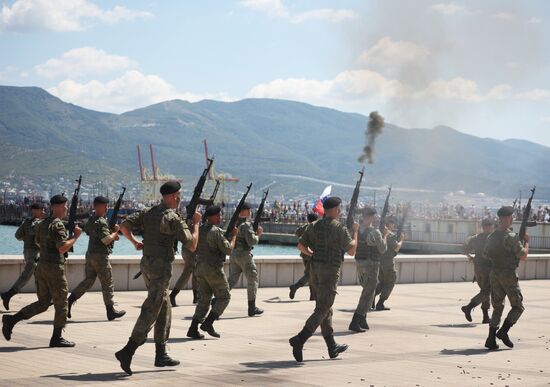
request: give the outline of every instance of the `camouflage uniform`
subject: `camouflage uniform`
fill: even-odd
[[[379,276],[378,277],[379,282],[377,287],[376,294],[380,294],[379,301],[382,303],[388,299],[395,285],[397,278],[397,273],[395,268],[394,259],[397,254],[395,250],[399,242],[395,233],[390,232],[387,237],[387,248],[380,258]]]
[[[23,271],[12,287],[15,293],[19,293],[21,290],[28,282],[34,273],[39,257],[39,247],[36,243],[35,239],[36,235],[36,229],[42,220],[37,218],[27,218],[17,230],[15,234],[16,239],[24,242],[24,248],[23,253],[25,262],[25,266]]]
[[[378,278],[381,255],[385,253],[387,249],[387,244],[378,228],[370,227],[363,228],[361,227],[358,234],[358,242],[357,251],[355,257],[357,265],[357,271],[360,283],[363,288],[355,313],[357,315],[364,317],[372,304],[375,295],[376,287],[378,283]]]
[[[310,267],[311,263],[310,261],[310,257],[300,252],[300,258],[301,256],[304,266],[304,274],[294,285],[295,288],[299,288],[308,284],[310,275]],[[303,235],[305,231],[309,224],[305,224],[297,228],[295,234],[299,239]],[[310,292],[312,292],[311,285],[310,287]]]
[[[194,271],[195,267],[195,262],[196,254],[192,252],[185,248],[182,248],[182,255],[184,262],[184,267],[182,273],[175,284],[173,289],[179,291],[183,290],[186,285],[191,277]],[[196,276],[193,274],[192,281],[192,287],[195,292],[198,288],[198,284],[196,280]]]
[[[130,340],[139,345],[144,343],[150,330],[154,324],[154,339],[156,344],[164,344],[169,338],[171,319],[171,310],[168,298],[168,290],[172,272],[172,263],[174,259],[174,242],[177,238],[186,248],[192,244],[192,236],[186,223],[179,217],[175,211],[162,202],[155,206],[132,214],[120,225],[130,230],[134,228],[143,229],[143,255],[140,265],[144,280],[148,290],[148,295],[141,308],[141,312],[135,324]]]
[[[490,327],[495,328],[499,327],[504,307],[504,301],[507,295],[511,308],[506,318],[511,326],[517,322],[524,310],[523,303],[523,298],[519,284],[518,277],[516,270],[519,264],[520,257],[525,256],[525,250],[517,235],[510,231],[504,231],[499,229],[488,236],[485,249],[485,255],[492,263],[492,268],[490,274],[491,295],[493,310]]]
[[[230,257],[229,276],[228,281],[231,290],[235,286],[240,277],[243,272],[247,280],[247,292],[248,300],[251,301],[255,300],[258,286],[258,273],[251,251],[254,245],[258,244],[259,238],[254,231],[251,222],[245,221],[238,228],[236,239],[235,247]]]
[[[337,289],[343,257],[343,253],[351,248],[353,241],[346,227],[336,220],[326,217],[311,224],[300,238],[299,243],[313,251],[310,270],[310,282],[316,294],[316,303],[314,312],[307,320],[300,335],[303,342],[313,334],[320,325],[322,334],[326,341],[333,339],[332,315],[333,315],[332,307],[337,293]]]
[[[65,256],[57,250],[63,246],[68,238],[66,229],[62,221],[58,218],[48,217],[39,224],[36,230],[36,242],[40,247],[40,259],[36,268],[35,277],[38,301],[35,302],[25,307],[19,312],[23,319],[28,319],[47,310],[52,301],[55,309],[54,328],[64,328],[66,323],[67,315],[67,298],[68,288],[64,270]]]
[[[484,253],[489,233],[480,233],[470,237],[465,244],[465,249],[468,253],[475,252],[474,261],[474,267],[475,279],[481,291],[471,299],[470,304],[472,308],[481,304],[482,310],[488,310],[490,307],[491,285],[490,281],[491,261],[484,256]]]
[[[223,313],[230,301],[229,285],[223,269],[223,265],[227,255],[231,253],[231,246],[229,241],[224,237],[224,233],[219,227],[207,223],[202,225],[199,229],[199,240],[196,252],[196,269],[195,273],[199,287],[199,302],[196,307],[193,319],[199,322],[203,322],[210,308],[210,302],[213,295],[216,300],[212,307],[212,312],[218,317]]]
[[[114,305],[113,298],[114,287],[112,277],[112,268],[109,261],[109,255],[112,251],[111,245],[105,245],[104,242],[108,242],[111,234],[108,223],[107,218],[94,215],[88,221],[84,227],[84,231],[90,237],[86,254],[85,273],[85,279],[73,290],[71,294],[75,299],[79,299],[95,282],[96,278],[99,278],[102,288],[103,298],[105,306],[110,306]]]

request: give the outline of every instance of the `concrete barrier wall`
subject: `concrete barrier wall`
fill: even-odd
[[[399,283],[457,282],[464,281],[473,281],[473,266],[463,255],[400,255],[395,258]],[[288,286],[298,280],[303,274],[303,266],[301,258],[288,256],[259,256],[254,258],[258,267],[260,287],[269,287]],[[139,271],[140,258],[136,256],[113,256],[111,260],[115,289],[120,290],[145,290],[143,278],[132,280],[133,275]],[[521,263],[518,272],[521,279],[550,279],[550,254],[542,255],[534,254],[529,256],[527,261]],[[24,262],[22,256],[5,256],[0,256],[0,291],[4,292],[9,289],[24,268]],[[74,288],[84,277],[84,266],[85,260],[83,256],[73,256],[66,262],[66,274],[70,289]],[[340,285],[358,285],[355,262],[354,258],[346,257],[342,268]],[[183,266],[183,259],[177,258],[173,266],[172,287],[182,272]],[[23,292],[34,292],[36,287],[33,279],[24,287]],[[96,291],[100,290],[100,282],[96,280],[92,290]],[[246,280],[242,277],[239,286],[246,286]],[[227,274],[229,268],[226,262],[225,270]]]

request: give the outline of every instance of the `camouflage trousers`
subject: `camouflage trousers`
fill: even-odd
[[[479,293],[472,298],[470,302],[474,307],[480,305],[482,309],[487,310],[490,308],[491,296],[491,287],[490,276],[491,268],[476,264],[474,266],[474,270],[476,281],[480,289]]]
[[[33,275],[35,271],[39,257],[39,251],[31,249],[24,249],[23,256],[24,254],[25,265],[23,270],[18,278],[12,287],[13,290],[19,293],[21,290],[28,282]]]
[[[34,274],[36,283],[38,301],[24,307],[20,312],[24,319],[29,319],[47,310],[52,301],[55,309],[54,328],[64,328],[66,324],[68,308],[67,296],[68,292],[68,287],[63,264],[58,264],[39,261]]]
[[[357,264],[357,271],[359,282],[363,289],[362,290],[355,313],[365,317],[373,301],[378,281],[380,262],[369,260],[356,260]]]
[[[382,302],[388,299],[395,285],[397,278],[397,271],[396,271],[393,259],[391,260],[383,260],[380,262],[378,280],[378,284],[376,288],[376,294],[380,294],[379,302],[380,301]]]
[[[304,273],[302,277],[296,282],[294,286],[298,288],[306,285],[309,283],[311,259],[310,257],[302,257],[302,259],[304,266]]]
[[[140,314],[136,322],[131,335],[131,340],[140,345],[144,343],[150,330],[154,327],[154,342],[160,344],[166,343],[169,337],[171,324],[171,309],[168,297],[169,286],[172,273],[172,263],[168,259],[163,257],[143,256],[140,265],[143,276],[148,292],[147,297],[142,305]]]
[[[221,316],[229,303],[230,299],[229,285],[223,270],[223,266],[216,266],[203,262],[198,262],[195,273],[197,278],[199,294],[200,295],[198,304],[197,304],[193,318],[201,322],[203,321],[208,313],[212,296],[214,296],[216,300],[211,310],[219,316]]]
[[[179,291],[183,290],[191,277],[194,271],[195,267],[195,256],[190,254],[184,254],[183,257],[184,263],[184,267],[182,273],[174,286],[174,290],[179,290]],[[193,275],[192,282],[192,290],[198,290],[198,285],[195,274]]]
[[[104,303],[106,306],[110,306],[114,305],[113,299],[114,287],[112,277],[112,268],[107,255],[87,253],[86,255],[85,270],[85,279],[79,283],[72,293],[77,300],[88,290],[92,287],[96,279],[99,278],[101,284]]]
[[[320,325],[323,337],[331,337],[333,334],[332,320],[333,312],[332,308],[337,292],[337,286],[340,275],[340,266],[316,262],[312,262],[310,269],[310,284],[313,288],[316,294],[315,309],[304,325],[304,330],[311,336],[317,329]]]
[[[524,310],[523,303],[523,298],[519,284],[518,276],[515,270],[507,269],[501,269],[495,270],[493,269],[490,274],[491,294],[493,310],[490,326],[493,327],[499,327],[504,308],[505,298],[508,297],[511,307],[511,309],[506,317],[512,325],[517,322]]]
[[[247,292],[248,300],[251,301],[256,299],[257,290],[259,282],[257,269],[252,256],[251,252],[243,252],[236,251],[236,254],[232,254],[230,258],[229,272],[228,283],[231,290],[237,283],[242,273],[243,273],[247,281]]]

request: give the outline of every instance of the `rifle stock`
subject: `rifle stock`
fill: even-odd
[[[232,230],[234,229],[236,225],[239,218],[239,214],[242,210],[242,208],[244,205],[245,201],[252,186],[251,182],[247,187],[247,189],[240,200],[229,222],[225,233],[225,237],[229,240],[231,239]]]
[[[258,229],[260,222],[266,219],[262,217],[264,211],[265,203],[266,202],[269,191],[269,189],[263,193],[263,196],[260,204],[256,213],[256,215],[253,224],[253,230],[256,232]]]
[[[354,189],[350,203],[346,220],[346,226],[351,233],[353,227],[354,219],[359,197],[360,189],[364,175],[364,171],[365,167],[363,166],[362,170],[358,172],[360,176],[358,180]]]
[[[379,226],[380,231],[383,231],[385,227],[385,222],[389,208],[389,201],[391,193],[392,187],[393,186],[390,186],[385,201],[383,209],[381,214]]]
[[[77,186],[74,191],[71,201],[69,212],[68,222],[67,226],[69,239],[74,238],[74,231],[76,224],[77,213],[79,196],[82,180],[82,175],[80,175],[78,180],[76,180]],[[69,251],[72,252],[75,250],[71,247]],[[69,254],[65,253],[65,258]]]
[[[520,226],[519,235],[520,241],[524,242],[523,241],[526,234],[527,228],[527,227],[531,227],[536,226],[536,222],[529,222],[530,212],[531,214],[532,202],[536,188],[536,186],[532,186],[534,187],[530,190],[531,194],[529,198],[523,214],[521,228]]]

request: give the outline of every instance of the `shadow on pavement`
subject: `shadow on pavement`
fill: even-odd
[[[62,374],[44,375],[40,377],[49,378],[57,378],[63,380],[82,382],[89,381],[110,381],[123,380],[128,378],[130,376],[121,371],[120,372],[102,373],[73,374]],[[170,369],[164,370],[135,371],[134,370],[133,375],[136,375],[148,373],[169,372],[173,372],[176,370]]]
[[[492,351],[490,351],[485,348],[467,348],[465,349],[444,349],[440,351],[440,354],[445,355],[459,355],[464,356],[464,355],[468,356],[473,355],[486,355],[490,353]]]
[[[74,324],[98,323],[107,322],[111,323],[114,321],[109,321],[107,319],[103,320],[80,320],[82,321],[76,320],[67,320],[67,325]],[[43,320],[41,321],[33,321],[27,322],[27,324],[46,325],[53,325],[53,321],[52,320],[48,321]]]
[[[442,324],[430,325],[434,327],[445,328],[472,328],[477,326],[479,324],[473,323],[465,323],[461,324]]]
[[[0,353],[5,352],[12,352],[27,351],[43,349],[47,349],[50,347],[17,347],[14,346],[10,347],[0,347]]]

